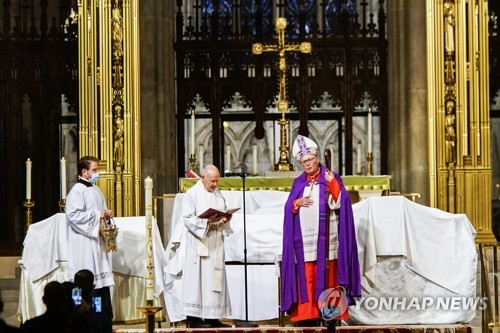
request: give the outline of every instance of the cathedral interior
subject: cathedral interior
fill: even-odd
[[[332,151],[332,169],[343,175],[391,175],[391,191],[420,193],[419,203],[452,212],[465,212],[487,239],[491,239],[491,224],[499,220],[500,178],[500,80],[500,42],[497,23],[498,2],[446,0],[438,5],[431,1],[337,0],[272,0],[78,1],[5,0],[0,8],[0,157],[0,173],[6,176],[0,184],[0,252],[4,255],[19,255],[26,228],[27,199],[33,202],[31,221],[41,220],[59,211],[62,192],[76,182],[76,162],[79,156],[96,155],[102,162],[104,189],[111,205],[122,217],[142,214],[141,180],[149,176],[155,180],[154,195],[178,193],[178,180],[191,167],[198,173],[200,164],[214,163],[218,168],[263,177],[280,161],[280,146],[289,147],[298,133],[313,138],[322,150]],[[274,23],[279,16],[287,19],[282,41],[290,48],[282,55],[275,51],[279,34]],[[25,173],[28,159],[32,172],[28,199]],[[252,53],[252,45],[259,42],[272,52]],[[307,40],[311,46],[310,53],[298,52],[297,45]],[[66,176],[61,179],[60,159],[64,158]],[[286,97],[286,113],[280,112],[280,102]],[[278,65],[278,57],[287,63],[282,70]],[[288,118],[285,125],[280,124],[283,114]],[[197,158],[190,167],[191,154]],[[300,169],[290,160],[291,168]]]
[[[98,158],[101,177],[98,184],[116,217],[138,218],[151,213],[151,207],[146,207],[144,190],[147,177],[155,200],[171,199],[185,191],[191,172],[199,173],[204,165],[213,164],[224,172],[243,174],[249,181],[272,183],[274,178],[295,176],[303,170],[291,155],[292,143],[299,133],[317,142],[322,160],[327,149],[331,152],[330,168],[346,179],[369,181],[380,176],[391,183],[384,195],[404,195],[422,205],[458,215],[465,214],[476,232],[471,248],[482,256],[482,245],[496,248],[500,235],[500,34],[498,26],[499,1],[477,0],[173,0],[163,1],[119,0],[3,0],[0,6],[0,129],[0,174],[5,175],[0,185],[0,288],[19,289],[19,261],[29,226],[64,211],[66,194],[77,181],[77,159],[88,154]],[[169,220],[158,226],[166,246]],[[157,218],[168,216],[165,206],[155,207],[154,214]],[[10,295],[11,313],[15,318],[17,298]],[[472,269],[485,270],[483,256]],[[495,274],[497,301],[499,287]]]

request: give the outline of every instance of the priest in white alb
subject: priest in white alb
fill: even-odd
[[[186,235],[185,262],[182,275],[183,279],[182,302],[184,312],[187,317],[187,325],[192,328],[223,327],[229,326],[220,322],[219,318],[231,316],[231,307],[227,283],[224,256],[224,238],[233,232],[229,226],[232,215],[206,218],[197,217],[211,207],[222,211],[226,209],[225,199],[217,188],[220,176],[219,170],[213,165],[207,165],[202,171],[201,178],[194,186],[187,191],[182,205],[183,209],[182,215],[187,231]]]
[[[112,259],[111,254],[106,252],[104,241],[99,234],[100,224],[104,223],[105,228],[112,228],[114,213],[107,208],[104,196],[99,187],[95,185],[99,178],[99,160],[91,155],[80,158],[77,164],[79,181],[73,186],[66,199],[66,216],[68,224],[68,265],[69,277],[72,281],[75,273],[83,269],[88,269],[94,274],[95,296],[101,296],[103,311],[108,317],[112,319],[111,291],[110,287],[114,285],[114,280],[112,270]]]

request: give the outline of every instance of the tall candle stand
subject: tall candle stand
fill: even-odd
[[[26,232],[32,223],[32,210],[35,205],[35,204],[34,200],[28,199],[26,199],[23,203],[23,205],[26,209]]]
[[[144,182],[145,194],[146,225],[146,233],[147,237],[146,242],[147,272],[146,283],[146,306],[137,308],[143,313],[146,314],[146,333],[153,333],[154,331],[155,314],[163,309],[162,307],[153,306],[154,292],[154,274],[153,251],[153,238],[152,234],[153,222],[153,217],[152,196],[153,182],[151,178],[147,177]]]
[[[367,175],[369,176],[373,175],[372,166],[373,156],[372,152],[368,152],[367,155]]]
[[[61,213],[65,213],[66,199],[61,199],[58,201],[59,211]]]
[[[190,154],[189,159],[189,163],[190,165],[189,170],[195,172],[195,168],[196,158],[195,154]]]

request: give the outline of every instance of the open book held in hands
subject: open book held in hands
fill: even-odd
[[[223,211],[212,208],[208,208],[208,209],[199,215],[197,216],[200,218],[209,218],[215,215],[217,216],[215,217],[225,217],[231,215],[235,212],[239,210],[241,208],[234,208]]]

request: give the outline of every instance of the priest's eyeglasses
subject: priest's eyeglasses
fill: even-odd
[[[310,158],[306,160],[301,161],[302,166],[303,165],[306,165],[310,163],[313,163],[315,161],[316,157],[311,157],[313,158]]]

